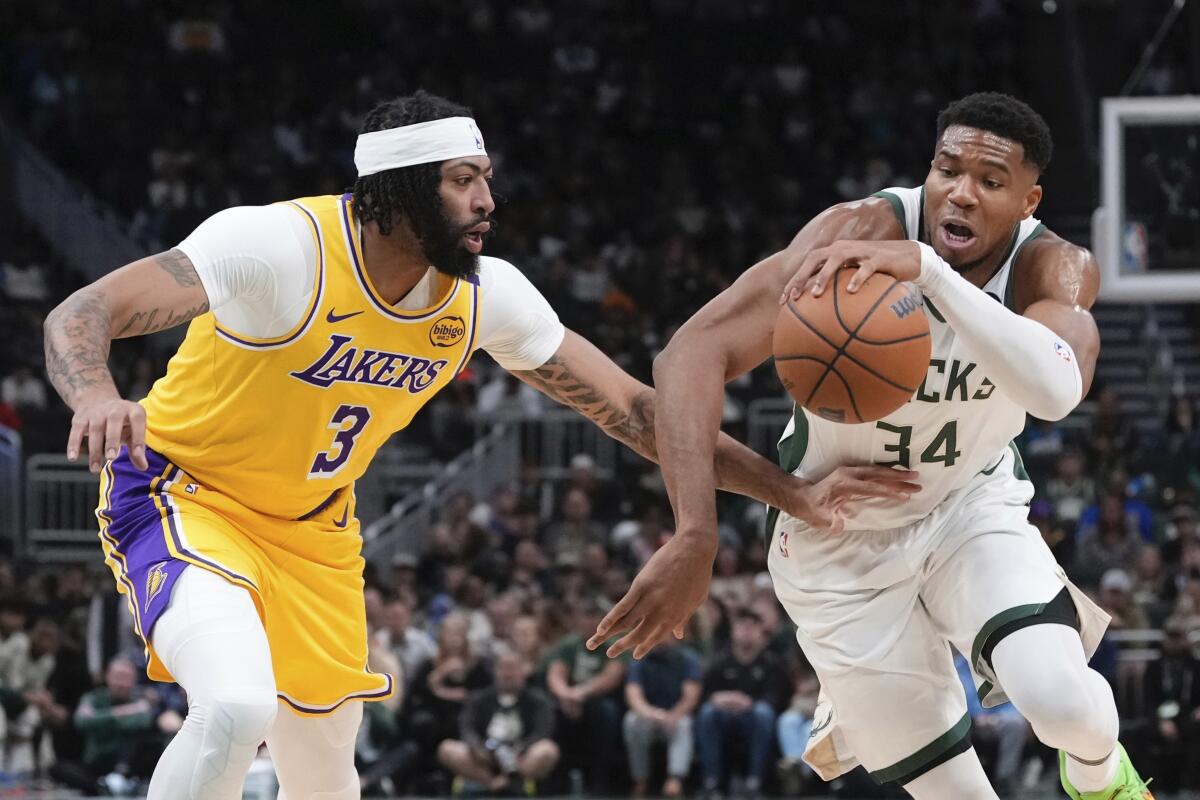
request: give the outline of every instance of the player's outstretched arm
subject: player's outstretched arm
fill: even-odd
[[[871,198],[830,207],[804,226],[786,249],[749,268],[732,286],[712,300],[683,325],[656,360],[654,371],[658,410],[656,428],[663,472],[676,518],[677,532],[701,540],[715,548],[716,508],[712,490],[716,474],[710,467],[719,428],[725,383],[763,363],[769,356],[779,299],[794,272],[794,264],[809,252],[843,238],[869,239],[902,238],[903,233],[886,199]]]
[[[575,410],[592,421],[609,435],[651,461],[659,462],[655,431],[655,390],[630,376],[590,342],[569,329],[558,349],[545,364],[535,370],[513,371],[514,375],[554,400]],[[713,462],[719,488],[750,497],[772,505],[794,508],[796,501],[788,496],[793,478],[773,463],[732,438],[722,434],[709,460]]]
[[[121,400],[107,364],[111,340],[152,333],[174,327],[209,310],[208,297],[189,259],[177,248],[128,264],[70,295],[48,315],[44,323],[46,369],[52,384],[74,414],[68,444],[68,458],[76,458],[86,438],[90,470],[98,472],[104,458],[114,458],[121,444],[128,444],[135,466],[146,468],[144,449],[145,415],[139,404]]]

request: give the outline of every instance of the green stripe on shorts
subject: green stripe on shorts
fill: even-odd
[[[971,723],[968,712],[948,731],[912,755],[887,768],[869,773],[873,780],[881,784],[894,782],[902,784],[910,782],[926,772],[969,748]]]

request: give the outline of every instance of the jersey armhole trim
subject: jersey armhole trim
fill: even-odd
[[[467,343],[460,361],[454,373],[454,378],[458,377],[466,366],[473,354],[478,326],[479,300],[479,281],[469,281],[472,290],[471,303],[471,313],[470,330]]]
[[[1016,267],[1022,248],[1048,230],[1044,223],[1039,222],[1027,237],[1018,243],[1012,256],[1012,262],[1003,300],[1004,305],[1009,309],[1015,312],[1015,287]]]
[[[885,190],[881,190],[876,192],[872,193],[871,197],[881,198],[887,200],[898,220],[902,229],[907,233],[906,215],[903,203],[900,198],[891,192]]]
[[[292,207],[300,212],[307,221],[312,235],[318,258],[316,281],[306,310],[299,323],[290,331],[277,337],[261,338],[243,335],[224,327],[214,319],[216,333],[223,339],[234,345],[248,349],[275,349],[285,346],[303,335],[309,328],[320,306],[324,288],[325,268],[325,258],[323,238],[320,227],[316,219],[308,209],[293,200],[279,205]]]
[[[807,417],[803,409],[796,404],[793,411],[794,425],[792,434],[780,442],[778,448],[779,455],[778,459],[780,468],[792,474],[801,464],[808,447],[809,429]],[[768,557],[780,511],[777,507],[768,507],[768,513],[764,524],[763,545]]]

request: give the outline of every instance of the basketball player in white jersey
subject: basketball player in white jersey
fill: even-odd
[[[753,267],[684,325],[655,362],[658,450],[678,524],[674,539],[652,558],[588,644],[594,647],[617,631],[630,631],[609,650],[639,656],[682,625],[706,592],[717,542],[712,453],[719,425],[722,384],[768,359],[778,307],[790,293],[823,293],[840,267],[857,267],[848,285],[853,291],[874,271],[912,282],[922,292],[932,334],[932,356],[924,384],[906,405],[877,423],[839,425],[798,408],[779,445],[782,465],[804,479],[818,481],[832,469],[849,464],[893,465],[919,471],[922,490],[904,503],[872,500],[858,505],[856,520],[818,527],[783,512],[770,515],[768,562],[779,598],[798,628],[798,642],[821,678],[823,699],[805,758],[827,780],[861,763],[879,782],[897,782],[918,800],[990,800],[997,797],[969,743],[970,720],[952,660],[951,645],[969,659],[986,706],[1010,698],[1044,743],[1059,750],[1062,785],[1075,800],[1139,800],[1152,797],[1118,743],[1118,713],[1109,685],[1086,665],[1109,618],[1069,582],[1026,516],[1033,492],[1013,442],[1029,414],[1054,421],[1078,405],[1092,379],[1100,339],[1089,310],[1099,290],[1093,255],[1049,232],[1032,217],[1043,194],[1037,180],[1051,158],[1051,136],[1041,116],[1009,95],[968,95],[939,114],[934,158],[923,188],[886,190],[870,198],[829,208],[803,228],[788,248]]]
[[[367,670],[360,546],[352,489],[376,449],[464,366],[474,349],[484,349],[503,367],[645,456],[654,459],[653,393],[563,324],[539,292],[510,262],[479,256],[492,221],[491,163],[468,109],[422,91],[375,107],[367,116],[354,153],[359,176],[350,194],[219,211],[175,248],[114,271],[66,299],[46,320],[47,371],[74,413],[67,455],[77,457],[85,440],[92,471],[103,472],[99,517],[105,554],[147,645],[151,678],[178,681],[189,695],[189,716],[154,770],[149,800],[234,800],[261,741],[266,738],[286,800],[355,800],[360,793],[353,748],[364,702],[388,696],[392,679]],[[826,498],[908,497],[915,488],[910,474],[876,467],[844,469],[816,488],[727,438],[716,449],[722,487],[777,504],[816,525],[827,519]],[[106,363],[111,339],[160,331],[192,319],[184,344],[144,405],[120,399]]]

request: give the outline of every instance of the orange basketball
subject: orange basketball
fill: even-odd
[[[885,274],[875,273],[852,295],[845,288],[855,269],[845,267],[837,272],[834,282],[819,298],[806,292],[797,302],[789,299],[777,317],[773,341],[774,362],[781,381],[798,404],[821,417],[835,422],[856,423],[876,421],[903,406],[919,388],[927,372],[931,349],[929,325],[918,294],[911,287]]]

